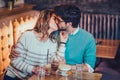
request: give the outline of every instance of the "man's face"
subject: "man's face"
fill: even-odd
[[[69,27],[68,23],[65,23],[64,20],[63,20],[58,16],[57,16],[54,14],[52,14],[52,15],[49,22],[49,26],[53,31],[60,30],[65,30],[69,32]]]
[[[67,33],[71,33],[72,27],[72,23],[70,22],[65,23],[64,20],[63,20],[59,17],[58,16],[57,22],[58,28],[61,29],[66,29]],[[59,20],[58,21],[58,19],[59,19]]]
[[[54,20],[59,30],[60,29],[64,29],[65,31],[65,28],[68,33],[71,31],[71,26],[69,22],[67,23],[66,24],[62,18],[61,20],[61,17],[54,15],[53,16]]]

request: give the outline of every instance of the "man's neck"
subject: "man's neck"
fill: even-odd
[[[77,33],[79,29],[79,27],[75,28],[72,28],[70,34],[74,34],[73,35]]]

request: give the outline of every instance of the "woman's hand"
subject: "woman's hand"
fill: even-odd
[[[61,42],[65,42],[65,44],[68,38],[68,34],[67,31],[61,31],[60,34],[60,40]]]
[[[32,70],[33,73],[36,74],[38,73],[40,67],[38,66],[34,66]]]
[[[66,62],[64,58],[65,57],[60,56],[60,59],[62,59],[58,61],[58,65],[62,64],[66,64]]]

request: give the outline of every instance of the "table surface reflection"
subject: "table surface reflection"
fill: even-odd
[[[50,76],[46,76],[45,79],[41,79],[44,80],[76,80],[76,79],[75,74],[76,73],[72,73],[72,74],[66,77],[61,76],[59,75],[51,74]],[[102,76],[103,75],[99,73],[95,73],[83,72],[82,76],[83,74],[83,79],[82,80],[100,80]],[[37,76],[35,75],[34,75],[27,80],[37,80]],[[81,80],[81,79],[77,79],[77,80]]]

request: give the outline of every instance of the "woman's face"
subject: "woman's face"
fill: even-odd
[[[62,29],[66,29],[66,24],[65,23],[60,17],[55,15],[56,14],[52,14],[52,16],[51,16],[49,24],[51,29],[55,30]]]
[[[58,30],[58,28],[55,18],[55,14],[52,14],[51,19],[50,17],[49,25],[50,29],[54,31]]]
[[[62,18],[58,16],[54,16],[54,19],[59,29],[66,29],[66,25],[67,26],[63,19]]]

